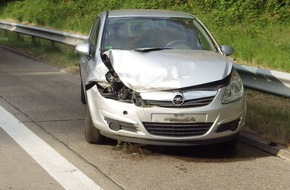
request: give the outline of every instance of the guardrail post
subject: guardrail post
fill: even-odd
[[[1,34],[3,34],[3,36],[7,37],[8,35],[8,31],[3,29],[1,29]]]
[[[24,35],[20,34],[22,33],[16,32],[16,37],[18,41],[24,41],[24,37],[25,39]]]
[[[34,36],[30,36],[32,37],[32,43],[35,44],[35,37]]]
[[[20,34],[18,32],[16,33],[17,39],[18,41],[20,38]]]

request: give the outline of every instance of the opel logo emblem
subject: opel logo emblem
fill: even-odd
[[[185,99],[182,93],[180,92],[175,92],[173,96],[172,103],[176,106],[180,106],[184,103]]]

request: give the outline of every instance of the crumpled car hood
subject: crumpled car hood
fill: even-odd
[[[220,80],[224,78],[230,74],[232,68],[232,64],[227,57],[215,52],[199,50],[166,50],[147,52],[140,52],[132,50],[110,50],[105,54],[107,54],[115,71],[118,75],[121,81],[128,87],[135,91],[140,92],[177,89],[187,87],[208,83]]]

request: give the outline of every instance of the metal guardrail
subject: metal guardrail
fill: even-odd
[[[259,68],[252,67],[244,65],[234,64],[235,69],[237,70],[241,77],[245,87],[248,88],[264,92],[271,94],[280,96],[290,98],[290,73],[281,72],[272,70],[268,70]],[[54,30],[51,30],[43,28],[24,25],[20,24],[11,23],[0,21],[0,29],[3,29],[35,37],[37,37],[53,41],[75,46],[76,45],[84,42],[87,38],[87,36],[80,35],[62,32]]]
[[[281,72],[273,70],[270,70],[259,68],[243,65],[235,64],[234,66],[235,68],[238,72],[242,79],[244,86],[251,89],[268,93],[274,95],[290,98],[290,73]]]
[[[84,42],[87,38],[87,36],[62,32],[56,30],[52,30],[38,27],[24,25],[22,24],[11,23],[0,21],[0,29],[8,30],[11,31],[27,35],[41,38],[49,40],[56,42],[62,43],[75,46],[76,45]]]

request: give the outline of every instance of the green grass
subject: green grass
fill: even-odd
[[[247,95],[248,111],[246,124],[244,129],[249,132],[257,135],[274,142],[290,146],[290,99],[283,98],[265,94],[249,90],[247,90]]]
[[[256,20],[253,24],[249,21],[245,21],[241,23],[230,26],[222,26],[216,25],[208,18],[202,16],[200,17],[205,18],[203,21],[217,40],[219,44],[227,44],[233,46],[236,52],[231,56],[236,58],[237,62],[240,64],[244,64],[259,67],[287,72],[290,72],[290,22],[282,24],[278,23],[270,23],[270,21],[264,24],[260,23]]]
[[[17,36],[15,32],[8,32],[0,29],[0,44],[4,46],[19,50],[24,53],[32,55],[37,58],[47,61],[51,64],[58,67],[67,69],[78,73],[78,58],[76,54],[73,46],[71,46],[59,43],[53,43],[47,40],[36,38],[35,37],[34,42],[30,36],[22,35]]]
[[[93,0],[81,0],[75,1],[69,0],[65,1],[57,0],[53,1],[45,0],[24,0],[22,1],[10,0],[10,3],[0,5],[0,19],[7,20],[46,27],[76,33],[81,33],[87,35],[94,20],[97,14],[105,10],[113,9],[136,8],[145,8],[166,9],[184,11],[194,14],[204,22],[220,44],[232,45],[235,49],[234,56],[238,63],[256,66],[264,68],[290,72],[290,13],[289,9],[290,1],[278,1],[244,0],[177,0],[126,0],[122,1],[116,0],[97,1]]]

